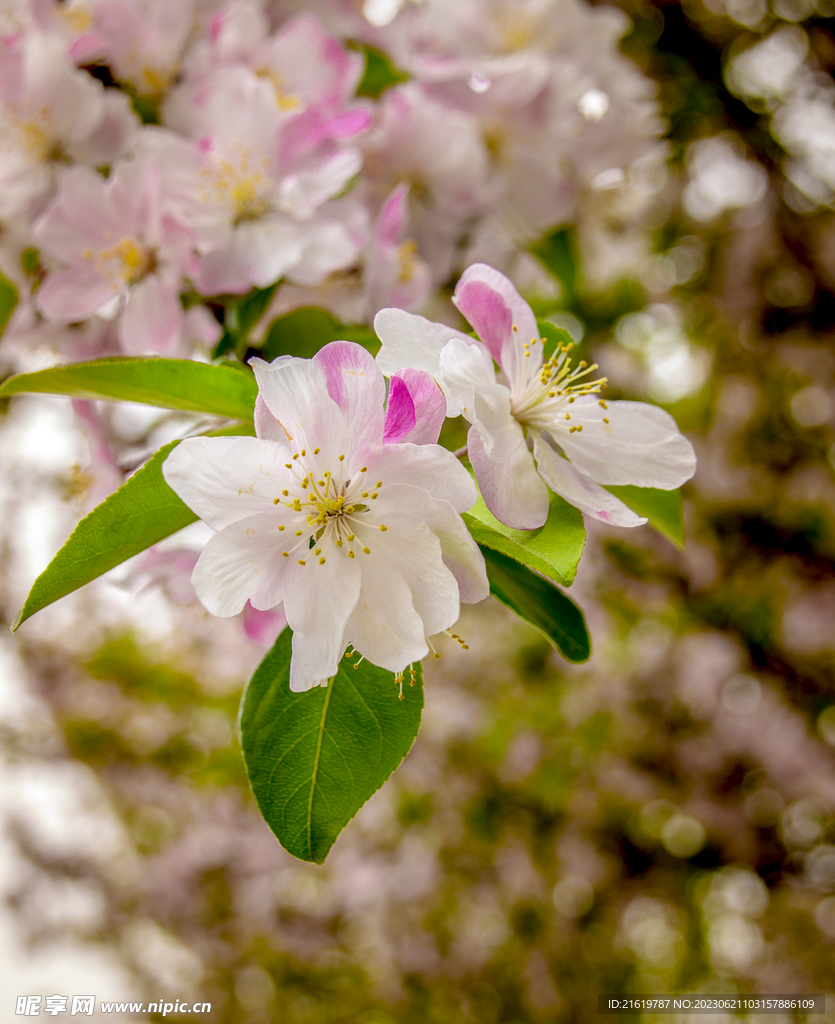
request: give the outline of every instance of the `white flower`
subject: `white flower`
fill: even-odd
[[[357,344],[334,341],[310,360],[283,356],[272,363],[252,359],[260,391],[256,412],[257,437],[191,438],[181,442],[164,463],[164,477],[190,508],[216,531],[196,564],[192,581],[201,600],[211,613],[226,617],[239,613],[248,599],[257,611],[281,605],[294,632],[290,687],[303,691],[333,676],[348,643],[372,663],[398,673],[427,654],[426,637],[450,628],[458,618],[460,601],[477,602],[489,592],[483,558],[459,516],[477,500],[474,484],[457,458],[434,443],[444,417],[444,400],[429,375],[410,372],[393,383],[386,411],[384,377],[370,355]]]
[[[696,463],[693,449],[668,413],[650,404],[625,401],[607,402],[597,396],[605,381],[588,379],[597,366],[572,366],[566,347],[544,362],[535,315],[506,277],[484,264],[474,264],[463,274],[452,299],[479,334],[482,344],[452,329],[397,309],[382,310],[375,319],[375,328],[384,345],[377,359],[385,374],[411,366],[430,372],[445,392],[451,416],[462,412],[472,425],[468,437],[468,453],[486,504],[498,519],[517,530],[541,528],[548,515],[548,487],[590,516],[618,526],[636,526],[646,522],[601,485],[630,485],[674,490],[693,475]],[[493,365],[494,358],[504,373],[499,383]]]

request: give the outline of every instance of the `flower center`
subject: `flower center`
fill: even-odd
[[[253,155],[250,149],[236,144],[231,158],[220,159],[211,167],[205,167],[201,173],[204,180],[199,196],[202,202],[228,203],[234,209],[234,221],[236,225],[246,221],[258,219],[268,212],[271,206],[269,191],[274,183],[265,173],[269,167],[269,161],[265,153],[253,166]]]
[[[146,277],[156,269],[156,254],[151,247],[144,245],[132,238],[124,237],[111,248],[101,249],[96,253],[91,249],[85,250],[83,254],[86,260],[95,260],[96,269],[112,282],[120,282],[129,286],[137,283]]]
[[[307,552],[311,550],[319,565],[324,565],[331,544],[345,557],[355,559],[357,550],[370,555],[369,539],[371,530],[387,531],[385,524],[371,522],[368,516],[383,484],[382,479],[376,482],[373,489],[366,479],[367,467],[363,467],[351,478],[345,478],[343,467],[345,456],[339,455],[337,472],[322,469],[315,458],[321,451],[316,448],[310,457],[304,448],[295,454],[284,468],[290,469],[297,483],[293,489],[285,488],[273,502],[305,517],[294,531],[299,540],[294,547],[283,552],[284,557],[289,557],[301,547],[303,555],[296,560],[304,567],[308,561]],[[280,523],[278,530],[283,532],[287,527]]]
[[[574,367],[569,355],[574,343],[559,344],[553,355],[543,363],[537,378],[530,382],[520,396],[511,395],[511,409],[514,416],[522,425],[543,428],[553,424],[554,417],[562,412],[565,407],[574,403],[578,397],[598,393],[606,387],[607,378],[583,380],[598,368],[597,364],[589,364],[583,359]],[[526,357],[537,344],[537,338],[523,344]],[[570,413],[565,412],[565,418],[570,420]],[[571,432],[583,429],[570,427]],[[545,339],[540,338],[539,343],[544,345]]]

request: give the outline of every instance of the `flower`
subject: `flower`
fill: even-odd
[[[694,474],[696,462],[693,448],[667,412],[646,403],[604,400],[598,397],[606,379],[589,379],[596,367],[581,362],[574,368],[565,345],[545,362],[535,315],[506,277],[484,264],[472,264],[461,277],[452,300],[477,331],[482,344],[452,329],[398,309],[383,309],[375,319],[375,328],[383,343],[377,362],[387,374],[411,365],[431,373],[446,394],[450,414],[462,413],[469,420],[468,453],[485,502],[498,519],[515,529],[541,528],[548,516],[549,487],[589,516],[617,526],[636,526],[646,522],[601,485],[627,485],[674,490]],[[497,361],[504,376],[498,381],[492,362]]]
[[[172,451],[163,466],[164,478],[194,512],[216,531],[203,551],[192,575],[197,594],[211,613],[226,617],[240,613],[248,599],[256,611],[282,606],[294,635],[289,686],[299,692],[333,677],[348,643],[373,663],[397,673],[427,654],[426,636],[448,629],[458,618],[460,601],[475,602],[486,597],[489,591],[483,559],[459,515],[476,501],[476,490],[467,472],[452,454],[435,443],[445,413],[439,389],[425,373],[413,372],[394,379],[386,410],[384,377],[369,353],[352,342],[332,342],[310,360],[283,356],[271,363],[251,360],[259,387],[255,421],[257,437],[188,438]]]
[[[192,265],[192,234],[161,210],[159,167],[154,159],[121,165],[107,181],[100,174],[83,167],[73,168],[64,175],[58,197],[36,226],[35,237],[43,249],[69,266],[50,274],[37,294],[37,304],[48,319],[68,324],[98,314],[108,319],[120,313],[119,340],[124,350],[133,354],[152,350],[168,354],[175,350],[181,339],[184,317],[179,297],[183,275]]]

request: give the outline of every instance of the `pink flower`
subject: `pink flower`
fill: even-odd
[[[402,182],[386,200],[378,217],[366,257],[365,276],[368,295],[369,319],[380,309],[387,306],[406,308],[416,306],[426,299],[431,288],[431,271],[425,261],[418,255],[416,242],[411,237],[404,237],[409,219],[408,197],[409,185]]]
[[[68,162],[97,166],[109,163],[122,154],[139,125],[126,96],[114,90],[107,90],[97,81],[75,67],[66,56],[61,40],[42,34],[31,34],[6,43],[0,56],[0,216],[5,217],[24,210],[51,190],[56,173],[63,170]]]
[[[119,340],[124,351],[134,353],[153,351],[167,354],[175,350],[181,338],[183,312],[179,298],[183,274],[191,270],[191,235],[177,221],[161,212],[159,168],[153,160],[121,166],[109,180],[86,168],[74,168],[63,177],[58,197],[34,229],[37,242],[44,250],[68,266],[49,275],[37,295],[37,305],[48,319],[69,323],[98,314],[106,318],[119,315]]]
[[[201,258],[198,281],[203,294],[242,293],[254,285],[264,288],[283,276],[300,284],[317,284],[331,272],[351,264],[359,246],[337,208],[327,201],[342,190],[361,166],[360,153],[322,138],[317,124],[285,119],[276,105],[272,85],[242,67],[223,69],[196,86],[179,91],[164,108],[167,122],[194,142],[188,142],[165,130],[144,132],[138,151],[159,156],[170,208],[194,230]]]

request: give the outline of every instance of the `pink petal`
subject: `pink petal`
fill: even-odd
[[[270,646],[287,625],[286,615],[280,610],[257,610],[248,601],[244,608],[242,616],[243,631],[247,637],[264,646]]]
[[[402,378],[395,376],[391,378],[386,410],[384,440],[385,444],[397,443],[402,440],[414,429],[416,423],[415,406],[407,386]]]
[[[446,401],[440,388],[431,376],[423,370],[407,369],[391,378],[387,411],[385,443],[410,442],[416,444],[436,444],[446,415]],[[402,403],[404,408],[411,408],[411,423],[407,413],[405,417],[392,410],[392,401]],[[398,430],[404,431],[395,436],[395,420],[397,416]],[[404,388],[408,399],[408,407],[403,396]],[[390,429],[389,420],[390,413],[392,417]]]
[[[69,323],[84,320],[93,315],[117,294],[117,290],[99,273],[90,264],[83,264],[49,276],[38,292],[36,300],[38,306],[48,319],[60,322]]]
[[[132,354],[153,352],[172,356],[179,344],[183,320],[183,312],[177,289],[164,285],[157,277],[151,276],[129,292],[124,312],[119,326],[120,342],[125,352]]]

